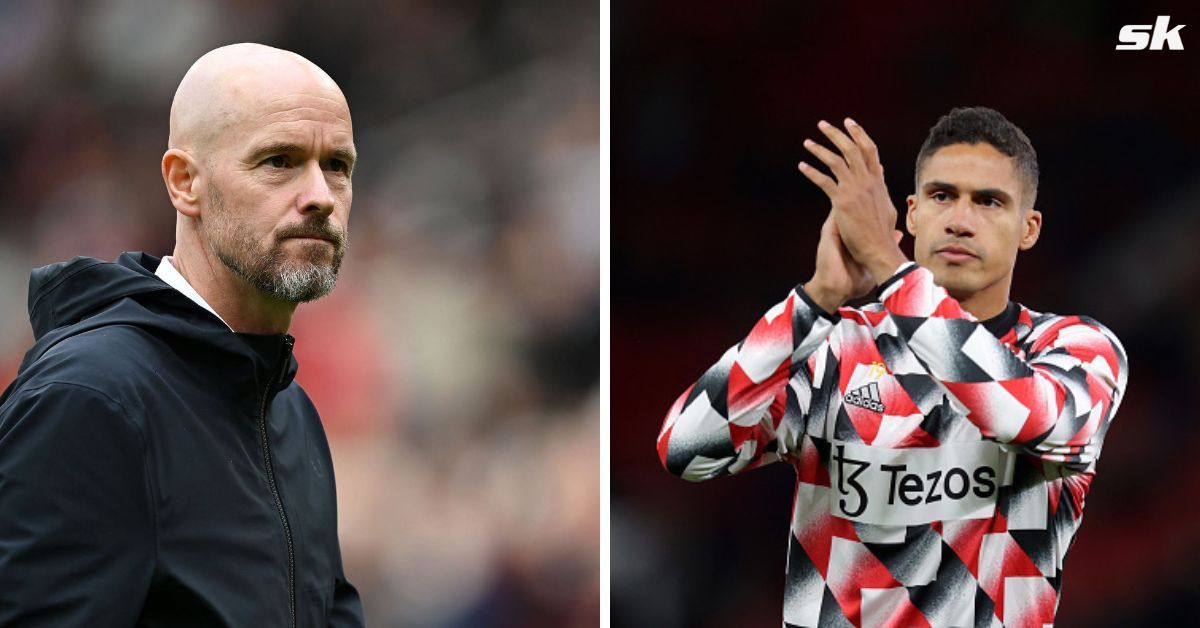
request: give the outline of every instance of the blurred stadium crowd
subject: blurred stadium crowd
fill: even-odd
[[[9,382],[32,339],[24,307],[29,269],[82,254],[111,260],[125,249],[166,255],[173,247],[175,218],[159,174],[171,97],[185,70],[201,53],[225,43],[255,41],[296,51],[320,65],[340,83],[351,105],[359,154],[348,254],[337,289],[329,298],[300,307],[293,325],[301,381],[322,413],[335,458],[343,555],[348,575],[361,591],[371,626],[594,626],[599,610],[599,241],[599,13],[597,3],[472,0],[326,3],[273,0],[87,0],[13,0],[0,4],[0,377]]]
[[[1041,241],[1018,259],[1012,297],[1039,311],[1089,314],[1115,331],[1129,352],[1129,390],[1108,435],[1078,537],[1066,560],[1059,619],[1061,626],[1200,626],[1200,507],[1200,469],[1193,455],[1200,447],[1194,384],[1200,377],[1200,248],[1200,121],[1194,54],[1114,52],[1121,25],[1154,23],[1155,15],[1172,15],[1172,24],[1195,21],[1194,5],[1171,1],[1149,8],[1123,3],[957,3],[940,0],[912,5],[763,2],[711,5],[707,11],[678,0],[614,3],[612,118],[612,609],[614,626],[705,627],[780,625],[794,471],[783,464],[694,486],[669,475],[659,465],[654,442],[668,408],[728,347],[740,341],[763,313],[812,273],[819,227],[830,206],[827,199],[795,170],[818,120],[854,116],[880,146],[892,199],[900,208],[913,185],[913,162],[930,126],[953,106],[990,105],[1025,129],[1039,155],[1042,174],[1037,206],[1045,215]]]

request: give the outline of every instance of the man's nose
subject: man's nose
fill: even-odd
[[[301,188],[299,194],[298,203],[302,213],[331,213],[335,207],[336,199],[331,188],[319,163],[310,161],[305,164],[300,180]]]
[[[959,197],[950,210],[950,215],[945,227],[945,233],[959,237],[972,237],[976,231],[973,224],[974,218],[974,214],[970,199],[964,195]]]

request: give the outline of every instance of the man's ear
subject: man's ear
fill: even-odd
[[[173,205],[179,213],[192,218],[198,217],[200,212],[199,202],[201,187],[198,183],[200,171],[199,165],[194,157],[186,151],[176,148],[171,148],[164,154],[161,165],[162,175],[170,198]]]
[[[916,199],[915,195],[908,195],[906,201],[907,209],[905,217],[906,229],[911,236],[915,237],[916,233],[916,225],[914,216],[916,204]]]
[[[1042,216],[1040,211],[1031,208],[1024,211],[1024,215],[1022,221],[1022,235],[1019,246],[1019,250],[1027,250],[1033,247],[1039,238],[1042,221]]]

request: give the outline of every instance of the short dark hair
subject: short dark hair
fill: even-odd
[[[926,161],[940,148],[959,143],[973,144],[986,142],[1002,153],[1014,159],[1017,174],[1025,188],[1022,195],[1025,199],[1024,207],[1032,207],[1036,198],[1039,173],[1036,153],[1025,133],[996,110],[986,107],[963,107],[953,109],[947,114],[942,116],[931,129],[917,156],[915,178],[919,179],[920,173]]]

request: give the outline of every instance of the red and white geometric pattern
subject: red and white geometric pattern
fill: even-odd
[[[935,283],[929,271],[910,262],[881,287],[880,301],[860,309],[842,307],[835,316],[822,312],[799,287],[768,311],[743,341],[732,348],[675,401],[658,436],[658,453],[666,469],[688,480],[699,481],[746,471],[783,459],[794,467],[798,481],[793,507],[784,612],[784,626],[1042,626],[1054,623],[1063,561],[1081,521],[1084,502],[1105,435],[1124,394],[1128,374],[1126,354],[1114,334],[1087,317],[1043,314],[1012,303],[1006,315],[981,324]],[[918,525],[876,525],[832,515],[831,492],[843,491],[830,483],[831,448],[836,441],[892,449],[932,448],[981,441],[994,442],[1016,455],[1009,480],[995,489],[995,509],[990,518],[945,520]]]

